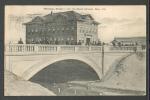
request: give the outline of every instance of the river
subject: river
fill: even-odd
[[[103,96],[107,95],[107,96],[111,95],[109,96],[120,95],[143,95],[146,93],[142,91],[128,90],[123,89],[111,88],[100,86],[95,86],[91,83],[99,83],[99,81],[77,81],[75,82],[58,83],[52,83],[54,84],[41,82],[38,84],[40,84],[48,89],[52,91],[58,96]]]

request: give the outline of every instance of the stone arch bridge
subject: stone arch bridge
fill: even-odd
[[[91,46],[71,45],[50,45],[30,44],[10,44],[5,46],[5,69],[11,72],[24,79],[24,80],[28,80],[34,76],[37,73],[47,66],[59,61],[72,59],[73,60],[78,60],[87,64],[95,71],[99,78],[100,80],[103,77],[110,67],[118,62],[123,58],[134,52],[134,50],[133,52],[134,47],[127,47],[129,46],[122,47],[102,46]]]

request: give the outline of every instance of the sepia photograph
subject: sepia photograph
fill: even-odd
[[[5,11],[4,22],[5,22],[4,45],[4,96],[146,96],[146,52],[147,48],[146,41],[146,6],[142,5],[5,5]]]

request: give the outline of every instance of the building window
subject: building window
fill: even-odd
[[[67,30],[69,30],[68,26],[66,29]]]
[[[52,29],[48,29],[49,33],[51,30]]]
[[[80,33],[82,33],[82,30],[80,28]]]
[[[70,39],[68,36],[67,40],[69,41]]]
[[[88,33],[88,30],[86,30],[86,33]]]
[[[29,28],[27,31],[28,32],[30,32]]]
[[[33,35],[32,31],[30,34],[31,35]]]
[[[74,40],[73,37],[70,37],[70,40]]]
[[[84,30],[82,30],[82,33],[84,33]]]
[[[38,29],[35,29],[35,32],[38,32]]]
[[[49,40],[52,41],[52,37],[50,37]]]
[[[61,28],[57,28],[58,32],[60,29]]]

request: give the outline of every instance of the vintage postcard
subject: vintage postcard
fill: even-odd
[[[115,96],[141,96],[146,95],[146,6],[142,5],[70,5],[21,5],[5,5],[5,47],[4,86],[4,95],[7,96]]]

